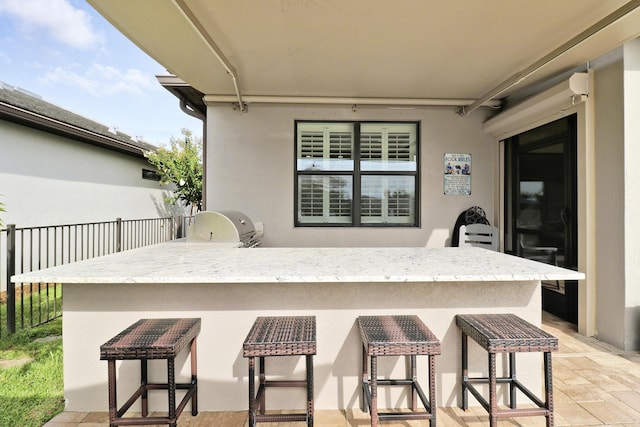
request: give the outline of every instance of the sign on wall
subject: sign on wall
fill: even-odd
[[[471,195],[471,154],[449,153],[444,154],[444,195]]]

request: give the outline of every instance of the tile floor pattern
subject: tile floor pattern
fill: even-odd
[[[553,370],[555,413],[555,426],[605,426],[640,427],[640,352],[626,352],[592,338],[586,338],[577,334],[573,326],[545,312],[543,316],[543,328],[559,338],[560,348],[553,356]],[[202,412],[196,417],[192,417],[187,407],[179,419],[178,427],[214,426],[247,427],[247,412]],[[438,427],[457,426],[488,426],[488,416],[481,407],[474,407],[465,412],[457,408],[438,408]],[[321,427],[353,427],[370,425],[369,415],[357,409],[345,411],[317,410],[314,425]],[[93,413],[63,412],[47,423],[44,427],[98,427],[109,426],[107,412]],[[532,427],[545,425],[544,417],[507,419],[499,422],[501,427],[513,426]],[[412,421],[414,422],[382,423],[384,427],[428,426],[428,421]],[[301,423],[267,423],[258,425],[278,427],[305,425]]]

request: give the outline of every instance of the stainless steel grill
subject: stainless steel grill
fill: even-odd
[[[249,217],[242,213],[237,211],[204,211],[196,214],[193,223],[189,228],[187,236],[187,240],[198,241],[205,241],[223,244],[235,247],[255,247],[260,245],[261,241],[256,231],[254,224]]]

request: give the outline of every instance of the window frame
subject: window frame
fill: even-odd
[[[376,121],[362,120],[294,120],[294,148],[293,152],[294,170],[294,202],[293,207],[294,227],[338,227],[361,228],[392,228],[396,227],[407,228],[420,228],[420,189],[421,163],[420,159],[421,133],[421,120],[380,120]],[[298,170],[298,134],[299,124],[309,124],[346,125],[353,125],[353,149],[352,156],[353,166],[352,170],[333,169],[309,171]],[[361,144],[360,137],[362,125],[382,125],[385,124],[415,125],[415,170],[411,171],[383,170],[362,170],[361,165],[360,152]],[[299,220],[299,185],[301,176],[349,176],[352,180],[351,221],[345,222],[305,222]],[[361,215],[362,200],[361,187],[362,178],[368,176],[379,176],[383,177],[404,176],[414,177],[414,196],[413,205],[414,217],[411,223],[392,222],[363,222]]]

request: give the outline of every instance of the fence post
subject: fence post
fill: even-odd
[[[184,237],[183,228],[183,215],[179,215],[176,217],[174,222],[176,227],[175,230],[174,238],[176,239]]]
[[[16,318],[15,283],[11,282],[11,278],[15,273],[15,254],[16,228],[15,224],[8,224],[7,227],[7,293],[7,316],[6,323],[8,333],[11,334],[15,333],[16,327]]]
[[[122,219],[117,217],[116,222],[116,252],[120,252],[122,248],[121,249],[122,239]]]

